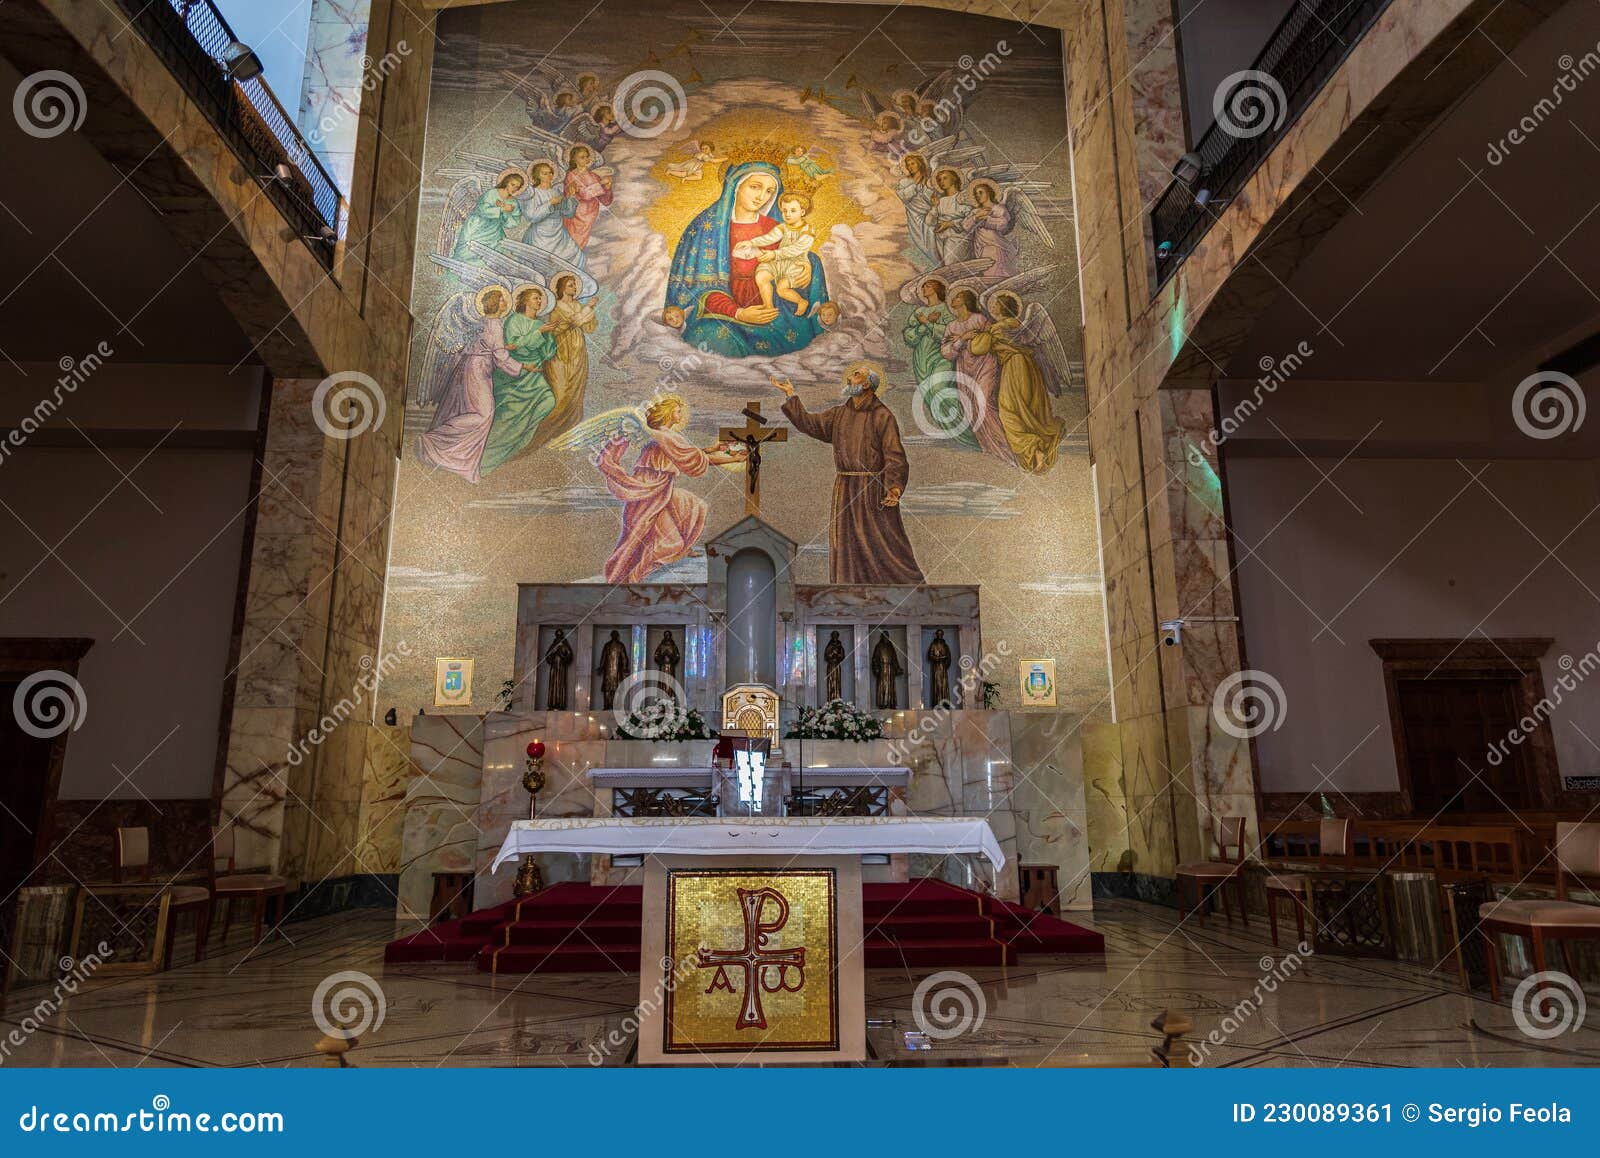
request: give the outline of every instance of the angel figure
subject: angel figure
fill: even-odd
[[[905,207],[907,230],[913,244],[928,261],[935,264],[941,263],[938,244],[931,215],[938,192],[933,183],[931,170],[925,157],[919,153],[909,153],[898,162],[899,174],[894,184],[894,191]]]
[[[609,171],[601,173],[593,170],[595,153],[586,145],[575,145],[568,153],[568,170],[564,183],[564,196],[575,201],[576,207],[572,215],[564,219],[563,226],[579,248],[586,246],[595,223],[603,206],[611,206],[613,199],[612,177]]]
[[[714,142],[691,140],[688,144],[689,156],[685,159],[667,164],[667,174],[686,183],[692,181],[697,182],[703,179],[705,166],[725,162],[729,158],[716,155]]]
[[[968,349],[976,356],[992,355],[998,362],[997,407],[1005,439],[1020,468],[1030,473],[1045,473],[1055,465],[1065,422],[1052,414],[1050,398],[1060,393],[1060,382],[1065,380],[1066,363],[1058,332],[1044,307],[1036,302],[1024,309],[1019,295],[1007,286],[1020,279],[1011,279],[988,290],[982,301],[992,320],[987,327],[971,336]],[[1046,376],[1046,367],[1057,377]]]
[[[482,193],[474,207],[457,230],[451,256],[461,260],[471,260],[477,256],[473,248],[474,244],[495,247],[505,236],[507,231],[522,225],[521,211],[516,199],[526,184],[526,179],[518,169],[510,169],[501,174],[495,185]]]
[[[683,396],[673,393],[660,396],[643,409],[626,407],[612,409],[584,422],[551,444],[560,450],[599,449],[595,464],[611,494],[623,502],[622,525],[618,541],[604,568],[605,581],[616,584],[642,581],[658,568],[688,558],[703,531],[708,509],[704,499],[675,487],[678,476],[701,477],[710,466],[743,462],[744,452],[719,443],[701,449],[684,437],[691,411]],[[622,460],[634,440],[646,440],[630,472]]]
[[[933,232],[939,253],[940,265],[950,265],[972,258],[972,236],[963,227],[968,211],[968,203],[962,196],[963,183],[959,172],[953,168],[943,166],[934,173],[934,182],[937,193],[927,214],[927,220]]]
[[[941,356],[952,363],[957,384],[968,397],[974,409],[969,427],[982,451],[1008,463],[1016,462],[999,415],[1000,366],[998,358],[992,347],[977,348],[976,342],[990,324],[990,319],[980,311],[978,290],[971,285],[950,286],[947,300],[953,320],[945,327],[940,347]]]
[[[997,278],[1008,278],[1016,274],[1017,244],[1010,236],[1015,225],[1015,218],[1003,199],[998,186],[991,180],[981,179],[971,184],[970,191],[973,207],[962,220],[961,227],[972,239],[972,255],[974,259],[988,259],[991,263],[990,274]]]
[[[980,449],[973,427],[982,414],[982,402],[975,396],[968,383],[957,374],[952,360],[942,350],[945,333],[954,317],[947,303],[950,279],[981,274],[988,266],[988,261],[975,261],[937,271],[935,275],[911,279],[900,289],[901,300],[914,307],[902,328],[902,338],[911,352],[912,371],[917,383],[916,407],[919,420],[924,414],[929,424],[937,428],[940,436],[972,449]]]
[[[575,274],[557,275],[552,284],[554,302],[549,321],[543,328],[554,337],[556,355],[551,370],[557,403],[539,431],[541,440],[564,433],[581,420],[589,375],[589,356],[586,335],[595,333],[598,323],[595,307],[578,300],[579,282]]]
[[[514,303],[519,319],[528,308],[537,314],[541,290],[532,286],[520,287],[516,296],[497,284],[481,290],[474,299],[478,318],[475,334],[464,304],[467,294],[460,294],[443,308],[434,323],[416,401],[421,407],[439,401],[430,429],[416,439],[415,454],[425,465],[454,472],[473,484],[508,457],[518,420],[532,413],[534,425],[554,402],[543,373],[542,354],[555,352],[552,340],[525,342],[527,323],[507,321]]]
[[[786,158],[786,166],[790,169],[798,172],[811,181],[818,181],[834,172],[833,168],[822,165],[818,158],[826,154],[817,146],[806,146],[797,144],[790,151]]]

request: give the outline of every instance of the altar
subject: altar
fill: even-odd
[[[921,854],[982,856],[999,872],[1006,858],[983,818],[887,816],[826,817],[668,816],[516,821],[510,828],[492,868],[539,854],[587,854],[645,858],[640,963],[638,1060],[643,1064],[700,1063],[721,1053],[765,1061],[858,1062],[865,1059],[864,945],[861,864],[863,856]]]
[[[854,836],[935,831],[946,839],[981,822],[986,846],[977,857],[936,842],[855,854],[854,865],[869,883],[939,880],[1011,903],[1020,897],[1016,864],[1054,868],[1061,910],[1090,908],[1088,824],[1079,715],[1048,709],[991,707],[994,690],[1018,662],[1005,640],[984,641],[978,588],[963,585],[797,583],[800,547],[761,518],[758,479],[752,474],[747,516],[705,540],[705,580],[606,584],[519,584],[513,677],[500,711],[418,715],[411,723],[412,780],[404,823],[399,912],[426,917],[435,874],[472,874],[477,909],[511,901],[514,873],[493,871],[507,842],[560,832],[526,823],[573,822],[562,841],[616,839],[654,827],[593,821],[787,816],[786,825],[810,818],[843,818]],[[531,848],[527,879],[610,887],[643,883],[642,851],[597,847]],[[762,766],[741,768],[714,753],[721,737],[761,738]],[[779,439],[752,404],[745,425],[723,434],[756,446]],[[833,735],[806,718],[824,707],[850,716],[853,730]],[[541,747],[541,788],[533,800],[524,786],[526,748]],[[704,839],[706,825],[678,825]]]

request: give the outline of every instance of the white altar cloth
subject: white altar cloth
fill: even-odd
[[[527,853],[597,853],[615,855],[685,854],[696,855],[814,855],[924,853],[929,854],[983,854],[999,873],[1006,859],[987,821],[973,817],[862,816],[858,817],[632,817],[540,819],[514,821],[490,871]]]

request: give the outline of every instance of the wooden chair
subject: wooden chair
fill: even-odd
[[[235,832],[230,826],[212,828],[212,856],[210,860],[211,903],[227,902],[223,927],[223,940],[226,944],[236,901],[250,900],[253,904],[254,929],[252,944],[259,944],[267,901],[275,901],[275,922],[283,919],[287,893],[294,883],[286,878],[266,873],[235,873]],[[225,871],[219,875],[217,868],[219,862],[225,862]]]
[[[210,926],[211,893],[204,885],[158,884],[153,889],[154,893],[166,892],[170,898],[168,912],[172,919],[167,928],[163,950],[163,968],[170,968],[178,916],[187,912],[194,917],[195,948],[194,959],[197,963],[203,959]],[[125,873],[136,872],[139,883],[151,883],[150,845],[148,829],[143,827],[118,827],[114,834],[113,881],[119,885],[125,882]]]
[[[1556,862],[1556,898],[1552,900],[1499,900],[1482,905],[1479,910],[1480,927],[1485,938],[1491,999],[1499,1000],[1499,947],[1495,937],[1501,932],[1530,939],[1533,970],[1539,974],[1547,970],[1545,940],[1600,939],[1600,906],[1567,901],[1567,875],[1572,875],[1582,884],[1600,877],[1600,823],[1561,823],[1557,824],[1553,851]],[[1563,944],[1563,957],[1569,974],[1573,970]]]
[[[1180,917],[1186,917],[1188,911],[1184,904],[1185,880],[1194,882],[1200,927],[1205,925],[1204,907],[1208,887],[1222,896],[1225,915],[1231,924],[1232,915],[1228,905],[1226,885],[1233,885],[1243,924],[1248,925],[1242,871],[1245,854],[1245,821],[1243,817],[1225,817],[1220,820],[1217,842],[1220,860],[1180,865],[1175,871],[1176,896]],[[1235,851],[1231,858],[1229,848]]]
[[[1272,943],[1278,945],[1277,901],[1289,900],[1295,917],[1298,943],[1305,940],[1305,920],[1308,902],[1307,894],[1308,876],[1304,872],[1269,870],[1265,878],[1266,903]],[[1315,856],[1316,868],[1326,867],[1328,860],[1336,858],[1341,867],[1347,862],[1352,850],[1352,822],[1348,819],[1322,819],[1319,823],[1317,849]]]

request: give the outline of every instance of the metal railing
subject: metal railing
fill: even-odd
[[[211,0],[118,0],[127,17],[207,117],[321,263],[330,268],[342,211],[342,198],[336,184],[261,75],[242,81],[231,79],[224,68],[225,53],[238,39]]]
[[[1235,74],[1236,81],[1222,97],[1225,114],[1212,124],[1191,152],[1199,158],[1199,174],[1189,185],[1174,179],[1155,202],[1151,216],[1158,285],[1167,279],[1199,242],[1225,206],[1241,188],[1387,6],[1390,0],[1296,0],[1245,74]],[[1249,119],[1242,125],[1236,117],[1242,113]]]

